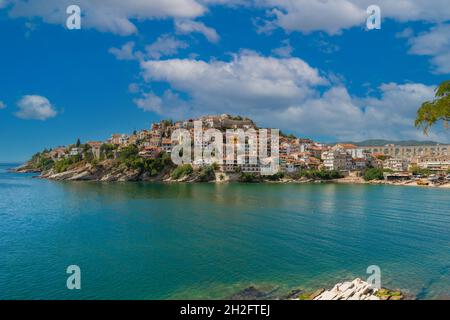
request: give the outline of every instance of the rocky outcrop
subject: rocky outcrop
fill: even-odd
[[[370,284],[364,281],[359,278],[354,279],[356,280],[336,284],[331,290],[326,290],[314,297],[313,300],[399,300],[403,299],[401,292],[384,289],[373,288]]]
[[[155,176],[150,176],[149,172],[142,172],[139,170],[129,168],[123,165],[118,165],[111,161],[107,160],[97,165],[85,163],[70,169],[63,172],[57,172],[53,169],[41,173],[39,177],[42,178],[60,181],[98,181],[102,182],[125,181],[162,181],[168,177],[168,171],[166,170]],[[20,172],[17,169],[16,172]]]
[[[334,286],[331,290],[326,290],[321,294],[314,298],[314,300],[381,300],[375,295],[378,289],[372,288],[370,284],[358,278],[350,282],[339,283]]]
[[[28,163],[27,163],[23,165],[13,169],[9,169],[9,171],[19,173],[40,173],[40,171],[31,167]]]

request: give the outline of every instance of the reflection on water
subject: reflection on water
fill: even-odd
[[[90,298],[149,299],[184,298],[222,298],[252,284],[283,291],[296,287],[310,289],[331,285],[346,278],[365,275],[366,266],[374,264],[381,266],[383,285],[402,289],[421,298],[445,297],[450,289],[449,261],[450,191],[446,190],[382,186],[250,184],[184,184],[57,182],[31,178],[31,176],[6,173],[0,165],[0,289],[0,298]],[[80,265],[82,272],[82,291],[76,292],[65,290],[65,268],[71,264]]]

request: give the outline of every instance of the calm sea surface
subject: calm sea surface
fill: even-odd
[[[382,273],[382,285],[403,290],[420,299],[450,297],[450,189],[435,189],[388,186],[343,185],[195,184],[179,184],[58,182],[34,179],[31,174],[15,174],[5,172],[10,165],[0,165],[0,299],[96,299],[158,299],[223,298],[251,285],[281,292],[294,288],[315,289],[358,276],[366,278],[366,267],[378,264]],[[74,264],[81,267],[82,290],[69,291],[66,287],[66,267]]]

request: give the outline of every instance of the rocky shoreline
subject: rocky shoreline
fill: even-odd
[[[351,281],[347,281],[337,284],[332,288],[328,290],[321,288],[311,292],[300,289],[295,289],[286,294],[279,294],[277,288],[273,288],[264,290],[253,286],[248,287],[230,296],[226,297],[227,300],[403,300],[407,297],[399,290],[392,290],[384,288],[376,289],[377,288],[372,288],[370,284],[358,278]]]
[[[196,173],[177,179],[173,179],[170,175],[170,170],[165,170],[155,176],[151,176],[147,173],[141,173],[137,170],[130,169],[122,167],[117,168],[111,163],[103,163],[99,166],[95,166],[88,164],[59,173],[55,172],[53,169],[46,171],[41,171],[28,168],[24,166],[9,170],[12,172],[21,173],[33,173],[38,174],[38,178],[60,181],[82,181],[105,182],[135,182],[139,181],[146,182],[183,182],[188,183],[203,182]],[[257,181],[257,183],[284,184],[294,183],[301,184],[314,183],[318,184],[323,183],[350,184],[384,185],[405,186],[409,186],[429,188],[450,188],[450,183],[438,186],[428,185],[427,186],[419,185],[413,181],[408,183],[402,182],[389,182],[380,180],[366,181],[361,178],[345,178],[329,180],[299,179],[288,179],[284,178],[276,181],[268,180]],[[215,173],[216,177],[206,182],[218,183],[239,182],[239,174],[229,174]]]
[[[314,300],[402,300],[404,295],[399,291],[393,291],[386,289],[382,289],[372,288],[370,284],[364,281],[359,278],[353,279],[355,280],[336,284],[333,288],[329,290],[325,290],[319,294],[309,296]]]
[[[201,182],[223,183],[232,182],[239,182],[239,174],[215,172],[217,173],[207,181],[202,180],[197,171],[177,179],[173,179],[170,174],[172,168],[167,168],[156,175],[152,176],[147,172],[142,173],[138,170],[131,169],[124,166],[116,166],[113,160],[107,160],[95,165],[88,163],[83,164],[63,172],[58,173],[53,169],[42,171],[31,168],[28,164],[9,170],[18,173],[32,173],[39,174],[38,178],[60,181],[82,181],[105,182],[124,182],[128,181],[135,182],[139,181],[148,182],[184,182],[188,183]],[[402,186],[410,186],[430,188],[450,188],[450,182],[439,186],[429,185],[418,185],[415,181],[399,182],[395,182],[380,180],[365,181],[362,177],[350,177],[328,180],[319,180],[303,178],[299,179],[285,177],[279,180],[262,179],[254,182],[261,183],[286,184],[293,183],[303,184],[308,183],[326,183],[349,184],[389,185]]]
[[[99,182],[130,181],[162,181],[170,177],[169,172],[166,170],[157,175],[152,177],[147,173],[141,173],[137,170],[130,169],[123,166],[116,167],[112,161],[104,161],[98,165],[94,165],[87,163],[59,173],[52,169],[45,171],[41,171],[29,168],[26,164],[11,171],[18,173],[34,173],[39,174],[38,178],[60,181],[95,181]]]

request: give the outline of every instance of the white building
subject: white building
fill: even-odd
[[[331,170],[344,171],[352,169],[352,159],[351,155],[344,151],[339,149],[323,152],[321,157],[323,161],[323,164],[326,170]]]
[[[77,156],[82,154],[82,148],[79,148],[75,147],[71,149],[69,153],[70,156]]]
[[[409,163],[409,160],[402,158],[392,158],[385,160],[383,164],[383,168],[388,169],[390,169],[397,172],[402,172],[407,171]]]
[[[442,156],[440,157],[433,157],[419,158],[417,162],[418,166],[423,169],[427,169],[435,171],[446,171],[450,169],[450,156]]]

